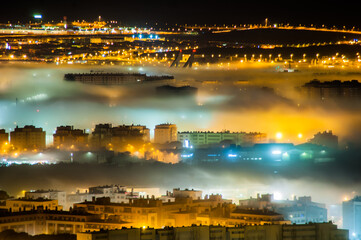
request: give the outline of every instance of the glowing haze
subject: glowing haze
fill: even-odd
[[[350,141],[360,144],[361,105],[359,101],[349,102],[332,101],[322,102],[306,99],[300,95],[296,88],[315,78],[322,80],[345,80],[358,79],[361,72],[357,69],[326,69],[318,67],[304,67],[294,73],[281,73],[276,71],[276,65],[252,64],[200,67],[193,69],[139,66],[125,67],[105,67],[33,64],[8,64],[0,63],[0,128],[12,129],[17,125],[33,124],[46,130],[48,136],[47,143],[51,144],[53,131],[59,125],[72,125],[76,128],[91,130],[97,123],[130,124],[144,124],[152,130],[156,124],[167,122],[176,123],[179,131],[196,130],[219,131],[225,129],[233,131],[263,131],[276,141],[302,143],[319,131],[331,130],[340,137],[342,147]],[[309,167],[300,166],[296,163],[286,167],[243,163],[239,165],[224,166],[220,165],[198,166],[179,164],[172,165],[152,162],[116,167],[104,165],[80,164],[63,164],[39,166],[19,165],[0,169],[0,186],[16,196],[23,189],[44,189],[49,188],[73,191],[77,187],[85,188],[96,185],[120,183],[124,185],[160,187],[164,191],[176,187],[192,187],[204,190],[207,193],[221,193],[227,198],[245,198],[259,193],[273,193],[276,198],[290,198],[295,195],[311,195],[314,201],[324,202],[328,204],[340,203],[345,196],[349,198],[358,193],[354,190],[360,188],[360,165],[356,160],[360,154],[351,156],[354,152],[349,156],[344,156],[341,161],[324,165],[320,164]],[[154,85],[98,86],[63,81],[64,73],[83,72],[90,72],[90,70],[109,72],[140,72],[152,75],[168,74],[174,75],[178,85],[190,85],[199,88],[195,97],[174,96],[165,98],[157,95]],[[314,73],[328,73],[315,76]]]
[[[91,130],[96,123],[131,124],[143,124],[153,130],[156,124],[167,122],[176,123],[180,131],[193,130],[206,130],[257,131],[266,132],[269,137],[280,141],[303,142],[319,131],[332,130],[343,141],[356,140],[355,128],[361,121],[361,116],[359,103],[331,103],[310,102],[299,95],[295,88],[315,78],[322,80],[349,80],[357,78],[361,72],[354,69],[349,70],[353,74],[346,74],[348,70],[343,69],[325,70],[321,68],[305,68],[296,73],[280,73],[275,70],[277,65],[268,65],[264,64],[200,67],[192,70],[172,69],[165,67],[123,67],[61,66],[38,64],[0,64],[0,127],[10,130],[17,125],[33,124],[46,129],[48,136],[47,143],[51,145],[51,136],[56,127],[62,125],[73,125],[78,128]],[[172,97],[165,100],[156,94],[155,85],[99,86],[63,81],[64,74],[71,72],[90,72],[90,70],[109,72],[139,72],[151,75],[160,74],[169,74],[174,75],[178,85],[189,85],[198,87],[198,94],[194,97]],[[326,72],[329,74],[314,76],[314,73]],[[277,133],[282,133],[282,139],[277,139]],[[273,88],[272,91],[261,87]]]

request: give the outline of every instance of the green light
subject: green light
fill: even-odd
[[[290,155],[286,152],[282,154],[282,159],[285,160],[290,160]]]

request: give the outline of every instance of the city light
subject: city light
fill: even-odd
[[[237,154],[228,154],[228,157],[232,158],[237,157]]]
[[[277,132],[275,136],[277,140],[278,139],[279,140],[283,138],[283,134],[281,132]]]
[[[272,153],[274,155],[278,155],[282,153],[282,151],[278,150],[273,150]]]
[[[233,4],[194,4],[186,11],[184,7],[164,6],[155,2],[114,2],[106,10],[97,5],[74,4],[66,1],[60,3],[68,7],[66,12],[60,10],[58,2],[50,2],[43,6],[12,4],[0,25],[0,235],[13,239],[64,234],[71,239],[115,239],[127,236],[130,240],[146,238],[159,239],[167,238],[187,240],[194,237],[206,240],[222,238],[250,240],[254,236],[274,240],[290,235],[299,239],[315,236],[321,239],[359,240],[361,234],[358,207],[361,202],[360,158],[361,86],[360,24],[349,16],[358,16],[357,8],[346,5],[302,3],[285,11],[277,4],[266,5],[269,16],[263,15],[265,6],[255,2],[242,6],[242,19],[252,19],[252,23],[229,23],[238,17]],[[18,15],[20,7],[31,16]],[[299,12],[318,12],[314,17]]]

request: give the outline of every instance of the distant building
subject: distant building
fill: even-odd
[[[78,191],[75,193],[67,194],[67,197],[66,204],[64,207],[65,210],[68,210],[73,207],[73,204],[78,203],[84,202],[87,201],[92,201],[92,199],[97,197],[102,197],[102,195],[90,194],[87,192],[78,192]]]
[[[109,198],[99,198],[90,202],[88,201],[81,203],[74,204],[74,210],[85,211],[92,214],[99,214],[111,218],[116,218],[130,223],[135,227],[150,226],[150,227],[173,226],[189,226],[196,224],[235,226],[241,224],[269,224],[290,223],[290,221],[284,221],[282,215],[274,213],[270,214],[271,210],[266,212],[249,210],[246,214],[237,212],[236,207],[230,200],[222,199],[222,195],[212,195],[208,196],[203,199],[198,198],[200,192],[188,192],[182,191],[181,197],[169,198],[142,198],[129,200],[129,203],[112,203]]]
[[[160,189],[161,188],[153,187],[146,187],[136,186],[138,187],[131,186],[127,186],[126,189],[127,192],[131,193],[135,193],[137,195],[146,197],[147,195],[150,196],[158,197],[161,196]]]
[[[311,197],[307,196],[297,198],[292,201],[287,200],[283,201],[282,200],[273,202],[273,209],[278,212],[284,215],[285,219],[289,220],[293,223],[298,224],[305,224],[310,222],[317,223],[328,222],[327,213],[327,209],[325,204],[320,203],[312,202]]]
[[[46,145],[46,132],[41,128],[36,128],[35,126],[31,125],[27,125],[22,128],[17,127],[13,130],[15,131],[10,132],[10,143],[17,149],[22,151],[25,150],[41,150],[45,149]]]
[[[269,223],[287,223],[287,221],[284,221],[284,217],[283,215],[270,210],[264,209],[260,210],[254,209],[249,209],[237,208],[237,209],[230,213],[230,218],[235,220],[234,225],[242,224],[242,222],[237,222],[236,219],[244,220],[246,223],[250,225],[261,224],[261,225]]]
[[[108,185],[106,186],[101,186],[91,187],[85,192],[77,192],[73,194],[68,194],[67,197],[66,202],[65,209],[70,209],[68,208],[73,207],[73,204],[88,201],[92,201],[97,198],[108,197],[112,203],[129,203],[129,199],[132,199],[139,198],[139,193],[137,192],[128,192],[126,191],[126,187],[115,185]]]
[[[53,134],[53,141],[54,147],[58,148],[59,149],[84,149],[87,147],[89,134],[84,131],[86,130],[75,129],[71,126],[59,126],[61,127],[57,127],[55,134]]]
[[[261,194],[263,195],[257,194],[257,198],[253,198],[251,197],[248,199],[243,199],[239,200],[239,208],[243,208],[258,209],[272,209],[273,194]]]
[[[180,240],[258,240],[274,240],[278,239],[287,240],[299,239],[346,240],[348,239],[348,230],[338,229],[336,224],[328,223],[319,223],[317,224],[291,225],[283,225],[279,224],[271,225],[254,225],[256,226],[246,225],[233,227],[196,225],[183,227],[166,227],[158,229],[150,228],[126,228],[115,230],[108,230],[77,233],[77,240],[95,240],[99,239],[106,240],[118,239],[127,240],[169,240],[173,239]]]
[[[112,140],[113,144],[116,145],[118,141],[119,142],[134,143],[142,142],[140,143],[149,142],[150,140],[150,131],[146,126],[138,125],[120,125],[116,127],[113,127],[112,132],[113,139]]]
[[[325,132],[320,132],[314,135],[314,137],[308,141],[310,143],[327,147],[333,149],[337,149],[338,147],[338,137],[339,136],[333,135],[332,131],[323,131]]]
[[[29,211],[40,208],[46,210],[62,210],[62,206],[58,205],[58,200],[55,200],[42,198],[34,199],[20,198],[18,199],[11,199],[5,200],[5,206],[0,206],[0,209],[6,209],[7,211],[14,212]]]
[[[329,81],[321,82],[315,79],[303,85],[301,89],[303,94],[309,98],[318,99],[325,101],[325,100],[350,99],[361,98],[361,83],[356,80],[346,81],[341,82],[340,80]]]
[[[92,149],[95,149],[108,148],[111,143],[112,137],[112,124],[97,124],[94,129],[92,133],[91,141]]]
[[[185,146],[187,145],[197,147],[208,145],[212,145],[221,143],[223,141],[228,142],[232,144],[247,146],[252,145],[256,143],[265,143],[267,140],[267,134],[263,133],[253,132],[249,133],[243,132],[232,132],[228,131],[216,132],[202,132],[195,131],[191,132],[178,132],[178,140]]]
[[[9,142],[9,135],[10,134],[6,133],[5,129],[0,129],[0,144],[5,144],[3,143]]]
[[[121,152],[122,151],[127,151],[127,144],[134,146],[143,144],[150,141],[150,133],[149,129],[145,126],[139,125],[120,125],[116,127],[113,127],[112,124],[97,124],[93,132],[92,131],[91,144],[93,149],[100,149],[102,148]]]
[[[64,80],[69,81],[75,81],[87,84],[104,85],[115,85],[136,84],[154,82],[167,83],[174,82],[174,76],[167,75],[159,76],[147,76],[146,74],[136,73],[110,73],[95,72],[91,73],[79,73],[75,74],[71,73],[65,74]]]
[[[126,192],[126,187],[122,186],[114,185],[107,185],[103,186],[89,187],[89,193],[92,194],[109,194],[122,192]]]
[[[34,199],[32,200],[41,199],[46,199],[57,200],[59,205],[61,205],[64,209],[64,207],[66,203],[66,192],[62,191],[52,190],[37,190],[33,191],[29,191],[25,192],[25,198],[28,199]]]
[[[348,201],[344,201],[342,204],[343,225],[343,228],[348,229],[350,234],[350,238],[353,239],[360,239],[361,237],[361,196],[357,196],[352,199]]]
[[[202,191],[198,190],[190,189],[186,189],[182,190],[179,188],[174,188],[173,191],[172,196],[176,198],[192,198],[193,200],[197,200],[202,199]]]
[[[294,224],[305,224],[311,222],[318,223],[327,222],[327,210],[325,204],[313,202],[310,196],[299,197],[292,200],[274,200],[272,194],[267,194],[259,195],[258,193],[257,198],[244,199],[239,201],[239,208],[246,209],[251,209],[270,210],[274,211],[283,215],[285,220],[289,220]]]
[[[154,143],[161,144],[169,143],[177,141],[177,126],[174,124],[161,124],[155,126],[154,135]]]
[[[167,191],[166,195],[163,195],[157,198],[158,199],[162,201],[163,203],[170,202],[175,202],[175,197],[172,196],[172,193]]]

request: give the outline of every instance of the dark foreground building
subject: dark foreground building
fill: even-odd
[[[125,228],[117,230],[107,231],[88,232],[78,233],[77,236],[77,240],[111,240],[115,239],[128,240],[204,240],[288,240],[298,239],[311,240],[348,240],[348,230],[337,229],[337,226],[331,223],[316,223],[314,224],[292,225],[270,225],[248,226],[231,227],[213,226],[195,226],[174,228],[170,227],[166,227],[161,229],[145,228]]]

